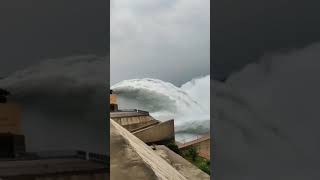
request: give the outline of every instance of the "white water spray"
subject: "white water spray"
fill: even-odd
[[[137,108],[149,111],[151,115],[160,120],[167,120],[172,118],[175,119],[176,131],[178,132],[201,133],[208,132],[210,127],[210,75],[193,80],[183,85],[179,88],[170,83],[155,79],[146,78],[144,79],[133,79],[120,82],[111,87],[115,93],[119,95],[119,100],[120,108]]]

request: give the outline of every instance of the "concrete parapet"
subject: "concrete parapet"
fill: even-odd
[[[157,121],[150,116],[131,116],[127,117],[112,117],[113,120],[125,128],[130,131],[136,129],[143,127],[151,123],[155,123],[159,122]]]
[[[148,112],[134,109],[128,110],[119,110],[118,108],[118,110],[114,112],[110,112],[110,118],[114,119],[115,118],[131,117],[144,116],[149,116],[149,113]]]
[[[162,122],[156,125],[145,128],[135,132],[133,132],[133,134],[144,142],[147,143],[154,143],[174,141],[175,137],[174,130],[174,120],[167,120],[169,121]]]
[[[172,180],[188,180],[173,167],[167,162],[163,159],[148,146],[143,142],[113,120],[110,120],[110,180],[118,180],[122,179],[129,180],[144,180],[142,179],[151,180],[165,179]]]
[[[163,145],[159,145],[155,147],[155,152],[158,154],[170,164],[175,168],[184,176],[188,179],[193,180],[210,180],[210,176],[198,168],[182,157]]]

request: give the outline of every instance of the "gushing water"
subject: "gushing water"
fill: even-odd
[[[203,133],[209,131],[210,119],[210,75],[200,78],[194,79],[179,87],[174,86],[173,84],[156,79],[144,78],[146,79],[137,79],[125,80],[116,84],[111,87],[119,97],[119,102],[120,108],[137,108],[149,111],[151,115],[160,120],[167,120],[172,118],[175,119],[176,132]]]

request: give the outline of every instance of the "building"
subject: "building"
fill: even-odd
[[[196,148],[199,155],[200,156],[208,160],[210,160],[210,133],[207,133],[194,140],[184,143],[180,143],[179,145],[179,149],[182,150],[186,150],[192,147]]]

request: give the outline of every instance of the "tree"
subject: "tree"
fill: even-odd
[[[198,156],[198,153],[196,148],[192,146],[193,147],[191,147],[187,150],[187,154],[191,159],[192,157],[192,161],[195,161],[197,156]]]

